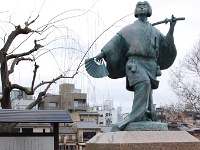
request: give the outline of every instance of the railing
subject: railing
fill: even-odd
[[[87,108],[87,104],[80,104],[78,105],[74,105],[74,108]]]

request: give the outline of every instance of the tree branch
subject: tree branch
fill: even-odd
[[[40,66],[36,64],[36,61],[35,63],[35,67],[33,72],[34,74],[33,73],[33,78],[31,86],[31,90],[34,91],[33,88],[34,90],[34,85],[37,72],[37,70],[39,67]]]
[[[38,19],[39,15],[35,18],[35,19],[30,22],[26,21],[28,22],[25,22],[25,27],[27,28]]]
[[[39,87],[45,84],[48,84],[44,91],[40,92],[36,100],[30,104],[27,108],[27,109],[31,109],[42,101],[42,99],[46,94],[51,85],[57,81],[58,80],[62,78],[74,78],[74,77],[77,73],[78,72],[74,73],[71,77],[65,77],[62,75],[61,75],[54,79],[53,80],[40,83],[39,85],[34,88],[34,91]]]
[[[5,44],[3,48],[1,50],[6,53],[7,53],[8,50],[10,46],[16,37],[20,34],[27,34],[33,31],[29,28],[27,27],[23,28],[22,29],[20,25],[16,26],[15,25],[15,30],[11,32],[11,33],[8,37],[8,39],[7,39]]]
[[[29,55],[34,52],[38,50],[43,47],[42,45],[38,44],[37,45],[37,40],[34,40],[34,44],[35,44],[34,48],[27,52],[22,53],[18,54],[12,54],[7,56],[7,58],[8,60],[14,58],[25,56]]]
[[[34,93],[34,91],[32,90],[30,90],[26,87],[21,86],[21,85],[16,84],[12,84],[11,87],[11,89],[18,89],[24,92],[28,95],[33,95]]]
[[[14,68],[17,64],[18,65],[19,62],[24,60],[33,61],[31,58],[26,58],[23,57],[19,58],[15,58],[15,59],[12,64],[10,68],[10,70],[8,70],[8,73],[9,75],[14,72]]]

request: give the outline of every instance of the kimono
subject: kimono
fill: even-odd
[[[105,54],[106,67],[107,67],[109,74],[108,76],[113,79],[121,78],[126,77],[126,88],[130,91],[134,91],[134,98],[133,102],[132,111],[127,119],[124,121],[117,123],[116,125],[121,131],[129,122],[144,121],[156,121],[156,116],[155,111],[153,106],[152,89],[158,89],[159,81],[155,78],[161,75],[161,71],[170,67],[173,63],[176,57],[177,51],[174,42],[173,36],[169,33],[165,36],[158,30],[149,23],[145,24],[137,19],[135,22],[121,29],[102,49]]]
[[[151,79],[153,89],[157,88],[159,82],[156,80],[157,72],[159,72],[159,69],[162,70],[169,68],[173,63],[176,57],[177,52],[175,46],[173,37],[169,36],[170,35],[165,36],[157,29],[147,22],[147,25],[144,26],[138,19],[134,23],[127,26],[120,30],[102,49],[106,56],[105,59],[107,68],[109,73],[108,77],[114,79],[126,77],[126,65],[128,61],[129,57],[135,57],[136,61],[141,61],[134,64],[136,70],[141,68],[146,71],[141,71],[139,76],[135,78],[133,82],[137,83],[142,81],[147,77]],[[127,78],[127,90],[133,91],[130,86]],[[139,72],[135,71],[135,77]]]

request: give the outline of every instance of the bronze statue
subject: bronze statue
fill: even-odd
[[[138,18],[135,22],[122,28],[102,49],[101,53],[94,57],[97,62],[103,58],[106,62],[106,67],[108,71],[108,76],[113,79],[121,78],[126,76],[126,86],[127,90],[134,92],[134,98],[133,103],[132,110],[129,116],[126,120],[117,123],[113,126],[112,131],[119,131],[124,129],[126,125],[132,122],[147,121],[157,121],[156,116],[155,109],[153,105],[152,90],[158,88],[159,82],[156,77],[161,75],[161,71],[170,67],[173,63],[176,57],[177,52],[175,47],[173,35],[174,31],[174,27],[177,20],[183,20],[183,19],[173,17],[173,15],[171,19],[166,19],[164,22],[166,22],[170,21],[170,27],[168,32],[166,36],[165,36],[151,24],[146,19],[152,15],[152,11],[151,7],[147,1],[142,2],[138,2],[135,9],[135,17]],[[163,23],[163,22],[159,22],[156,24]]]

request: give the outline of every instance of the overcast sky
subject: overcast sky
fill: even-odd
[[[9,20],[16,25],[22,25],[28,18],[31,14],[32,19],[39,14],[40,16],[36,22],[32,27],[37,27],[41,24],[43,24],[53,17],[62,12],[74,9],[80,9],[73,14],[68,13],[68,16],[76,15],[82,13],[87,10],[90,9],[89,13],[81,18],[63,22],[64,25],[69,27],[80,39],[86,50],[92,43],[96,37],[118,20],[123,17],[134,12],[135,6],[138,1],[134,0],[101,0],[97,1],[93,0],[45,0],[47,1],[39,0],[0,0],[1,3],[0,8],[0,15],[1,21]],[[172,67],[178,64],[179,60],[183,58],[187,51],[191,49],[199,37],[200,29],[199,8],[200,4],[200,0],[191,0],[193,1],[185,0],[149,0],[149,2],[152,7],[153,12],[151,17],[149,18],[149,22],[152,23],[163,20],[166,18],[170,18],[172,14],[176,17],[184,17],[187,19],[176,23],[174,37],[178,53],[176,61]],[[96,103],[100,104],[103,100],[110,99],[114,101],[115,106],[122,106],[124,112],[130,112],[132,106],[133,94],[125,90],[125,78],[116,80],[109,79],[108,77],[101,79],[92,79],[94,78],[84,76],[73,80],[62,80],[57,84],[70,82],[76,84],[76,88],[80,88],[84,92],[88,92],[88,101],[92,104]],[[169,75],[169,69],[162,72],[162,76],[158,78],[160,85],[158,89],[154,91],[153,98],[154,96],[154,103],[158,105],[163,105],[172,101],[176,101],[176,99],[167,83]],[[136,20],[135,16],[130,15],[117,23],[98,39],[90,51],[88,57],[93,56],[99,53],[103,45],[124,26]],[[44,75],[45,77],[50,76],[52,79],[57,66],[47,65],[51,62],[41,60],[42,63],[46,63],[44,71],[40,70],[40,78]],[[20,68],[17,75],[12,78],[13,81],[17,81],[20,83],[25,83],[26,87],[31,83],[25,81],[31,76],[23,72],[25,69]],[[160,24],[162,25],[155,26],[165,35],[169,28],[169,24]],[[52,87],[50,92],[58,93],[58,89]],[[4,30],[11,31],[9,27],[4,27]],[[3,26],[4,22],[1,22],[1,26]],[[23,77],[23,80],[18,78]]]

